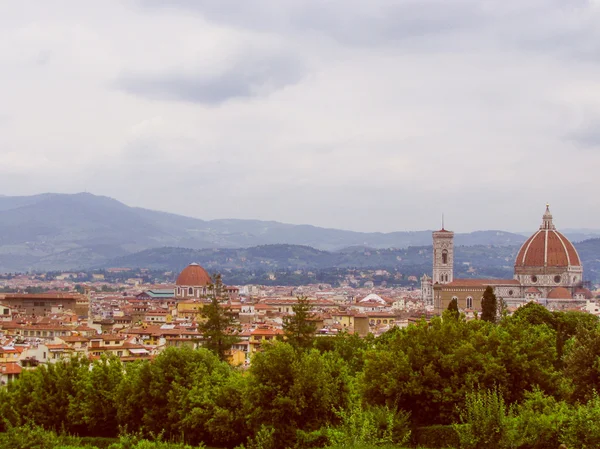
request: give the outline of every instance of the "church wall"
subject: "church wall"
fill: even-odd
[[[457,296],[458,308],[463,310],[468,308],[476,310],[481,310],[481,300],[485,287],[476,287],[470,288],[466,287],[462,288],[459,287],[451,288],[439,285],[440,286],[434,286],[435,308],[435,312],[438,314],[442,314],[448,307],[453,298]],[[472,298],[472,306],[467,308],[467,298]]]

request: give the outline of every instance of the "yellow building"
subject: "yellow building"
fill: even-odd
[[[177,313],[177,317],[186,319],[198,322],[203,320],[202,314],[202,310],[205,304],[206,303],[200,300],[191,299],[189,300],[183,300],[178,302],[176,307]]]

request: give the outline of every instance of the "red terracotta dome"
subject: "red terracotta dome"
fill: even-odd
[[[196,263],[191,263],[180,273],[176,281],[176,285],[181,286],[205,286],[212,283],[212,280],[210,276],[206,271],[206,270]]]
[[[547,296],[547,299],[572,299],[572,296],[570,292],[564,287],[556,287],[549,292]]]
[[[589,289],[585,288],[577,288],[575,292],[575,295],[581,295],[586,299],[592,299],[593,297],[593,295]]]
[[[543,217],[543,223],[538,231],[531,236],[522,246],[517,256],[515,264],[516,267],[566,267],[581,266],[580,258],[575,248],[569,240],[562,234],[556,230],[552,222],[552,216],[547,205],[546,212]]]

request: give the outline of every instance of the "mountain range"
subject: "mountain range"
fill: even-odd
[[[0,196],[0,272],[80,269],[118,264],[139,252],[167,247],[186,248],[190,250],[245,249],[265,245],[300,245],[331,253],[347,254],[363,251],[365,247],[375,249],[421,247],[431,245],[431,231],[421,231],[381,233],[368,233],[324,228],[308,225],[295,225],[269,221],[232,219],[205,220],[129,206],[111,198],[86,193],[70,194],[47,193],[33,196]],[[521,245],[527,235],[492,230],[455,234],[455,244],[461,246],[479,246],[512,247]],[[579,236],[600,236],[600,231],[588,230],[576,230],[572,236],[565,232],[575,242]],[[139,257],[145,259],[142,252]]]

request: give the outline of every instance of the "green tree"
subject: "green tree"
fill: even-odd
[[[0,406],[3,416],[11,425],[18,426],[30,422],[36,425],[59,432],[64,430],[71,433],[79,434],[85,432],[85,426],[71,421],[69,417],[69,408],[71,400],[77,393],[78,381],[89,369],[89,361],[82,358],[74,358],[69,361],[60,361],[54,364],[43,365],[32,371],[23,371],[18,381],[9,384]]]
[[[495,323],[497,318],[497,314],[498,308],[497,303],[497,299],[491,286],[487,286],[484,292],[481,303],[482,305],[482,310],[481,319],[490,322]]]
[[[289,343],[277,342],[266,346],[264,351],[256,354],[253,358],[250,370],[249,388],[247,398],[249,402],[248,411],[248,419],[255,433],[263,426],[271,426],[274,430],[274,438],[278,447],[292,447],[298,431],[312,432],[330,424],[335,424],[340,420],[334,410],[345,408],[348,402],[350,382],[346,363],[334,352],[328,352],[321,354],[315,349],[308,351],[297,351]]]
[[[513,319],[523,320],[531,325],[540,325],[545,324],[555,329],[557,320],[554,314],[545,307],[532,301],[520,307],[513,313]]]
[[[209,285],[209,290],[208,297],[211,302],[203,307],[202,312],[205,321],[199,325],[199,330],[203,337],[203,346],[217,355],[222,360],[226,360],[227,352],[231,346],[240,339],[237,337],[238,327],[230,310],[225,303],[225,297],[224,287],[221,278],[221,274],[214,275],[215,280],[214,284]]]
[[[597,425],[600,420],[600,397],[594,392],[587,403],[576,406],[570,415],[561,433],[562,441],[570,448],[577,448],[588,449],[600,447],[600,426]]]
[[[305,296],[298,296],[296,304],[292,306],[293,315],[285,317],[283,321],[283,329],[288,342],[296,349],[306,349],[312,346],[315,331],[316,327],[310,319],[312,315],[311,311],[312,307],[309,299]]]
[[[103,357],[92,364],[88,369],[84,369],[75,381],[73,397],[70,398],[68,416],[71,423],[87,427],[85,433],[91,435],[116,436],[118,432],[117,411],[119,405],[116,399],[116,392],[123,379],[124,374],[122,362],[115,356],[110,357]]]
[[[126,365],[127,373],[116,394],[118,405],[118,421],[121,427],[125,428],[130,432],[142,432],[143,436],[159,435],[164,432],[165,438],[179,438],[183,434],[190,442],[209,441],[207,422],[213,415],[215,396],[221,391],[219,386],[226,382],[231,370],[228,364],[219,360],[216,354],[204,348],[194,350],[188,347],[175,348],[169,347],[159,354],[151,363],[145,362]]]
[[[458,307],[458,302],[456,298],[455,298],[450,301],[450,302],[447,309],[450,313],[451,316],[457,319],[460,315]]]
[[[571,380],[573,389],[572,396],[572,400],[584,402],[595,398],[599,403],[595,390],[600,387],[600,327],[591,330],[581,327],[575,338],[575,339],[568,342],[565,357],[565,367],[564,372],[567,378]]]

